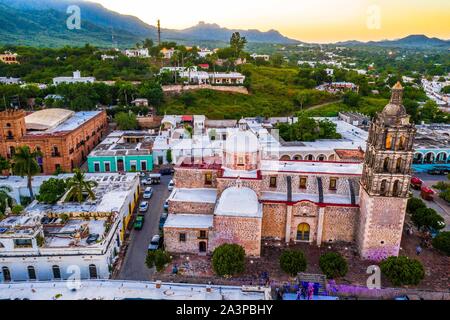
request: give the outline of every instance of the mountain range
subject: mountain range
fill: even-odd
[[[157,39],[157,28],[144,22],[137,17],[121,14],[107,9],[101,5],[87,1],[75,0],[0,0],[0,44],[25,45],[43,47],[60,47],[65,45],[80,46],[89,43],[101,47],[129,47],[146,38]],[[224,28],[216,24],[200,22],[195,26],[180,30],[162,28],[162,39],[174,41],[183,44],[197,45],[211,42],[215,46],[225,45],[233,32],[239,32],[251,43],[267,43],[287,45],[293,45],[303,43],[297,40],[288,38],[275,30],[264,32],[255,29],[245,30]],[[413,35],[402,39],[373,42],[348,41],[337,43],[344,46],[377,46],[411,48],[428,48],[449,49],[450,41],[427,37],[423,35]],[[78,5],[81,10],[81,30],[69,30],[66,26],[66,21],[69,15],[65,12],[69,5]]]

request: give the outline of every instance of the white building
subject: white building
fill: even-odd
[[[164,59],[171,59],[173,56],[175,52],[175,49],[174,48],[166,49],[168,48],[163,48],[160,52],[163,56]]]
[[[198,56],[202,58],[206,58],[206,57],[211,55],[215,53],[214,52],[206,48],[202,48],[198,53]]]
[[[4,77],[0,77],[0,84],[13,85],[13,84],[18,85],[23,83],[21,79],[20,78]]]
[[[265,61],[269,61],[270,59],[270,55],[263,54],[259,54],[253,53],[251,56],[252,58],[256,60],[257,59],[261,59]]]
[[[79,71],[74,71],[72,77],[59,77],[53,78],[53,84],[56,85],[63,84],[63,83],[67,84],[76,83],[94,83],[96,79],[94,78],[96,77],[81,77],[81,72]]]
[[[187,83],[203,85],[204,84],[208,84],[210,80],[210,76],[207,72],[203,71],[186,70],[184,71],[179,73],[180,77],[188,79]]]
[[[229,73],[210,73],[209,76],[211,85],[212,84],[244,84],[245,79],[246,77],[240,73],[236,72],[233,72]]]
[[[125,55],[130,58],[148,58],[150,57],[148,48],[142,48],[138,49],[129,49],[125,50]]]
[[[95,181],[99,184],[93,190],[97,200],[87,200],[81,203],[65,202],[61,200],[55,205],[42,204],[35,201],[26,208],[23,214],[16,216],[8,216],[0,221],[0,282],[21,281],[36,281],[63,280],[69,277],[83,279],[108,279],[111,273],[111,268],[118,255],[125,231],[139,196],[139,178],[136,173],[123,175],[107,173],[109,174],[87,174],[85,179]],[[93,241],[88,240],[89,236],[95,236]],[[72,175],[61,175],[66,178]]]

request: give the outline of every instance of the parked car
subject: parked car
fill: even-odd
[[[152,197],[153,193],[153,189],[151,187],[147,187],[144,192],[143,194],[143,198],[146,199],[150,199]]]
[[[163,207],[165,211],[166,210],[167,211],[169,207],[169,202],[167,199],[164,203]]]
[[[144,201],[140,203],[139,210],[141,212],[145,212],[143,213],[147,212],[147,211],[149,207],[149,206],[148,202]]]
[[[161,215],[159,223],[159,228],[162,229],[163,229],[163,228],[168,216],[168,213],[167,212],[163,212]]]
[[[161,178],[161,174],[149,174],[148,176],[148,180],[150,180],[150,184],[154,185],[159,184],[160,184]]]
[[[96,243],[100,236],[99,234],[90,234],[86,240],[87,245],[88,244],[91,244]]]
[[[162,169],[158,172],[162,175],[170,175],[172,174],[172,170],[169,168],[165,168],[163,169]]]
[[[168,185],[168,190],[171,191],[174,189],[174,184],[173,180],[171,180]]]
[[[145,218],[143,215],[138,215],[135,221],[134,225],[134,229],[137,230],[142,230]]]
[[[162,243],[162,237],[159,236],[161,235],[154,235],[148,247],[148,251],[155,251],[159,249],[161,247]]]

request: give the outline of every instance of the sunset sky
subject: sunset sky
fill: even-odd
[[[232,28],[268,30],[275,29],[289,37],[303,41],[314,42],[332,42],[344,40],[370,40],[393,39],[412,34],[424,34],[450,40],[450,0],[444,0],[261,0],[173,0],[167,1],[145,0],[90,0],[99,3],[112,10],[125,14],[130,14],[138,17],[147,23],[155,25],[157,18],[161,19],[162,27],[167,28],[179,29],[192,26],[201,21],[209,23],[216,23],[224,27]]]

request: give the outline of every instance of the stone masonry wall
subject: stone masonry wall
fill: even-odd
[[[257,194],[258,198],[261,196],[261,180],[251,179],[241,179],[242,187],[246,187],[252,189]],[[236,185],[236,179],[222,178],[217,179],[218,198],[219,198],[223,191],[228,188]]]
[[[193,202],[179,201],[169,200],[169,210],[168,208],[169,213],[173,213],[194,214],[212,214],[214,213],[215,203],[203,203]]]
[[[263,238],[275,238],[284,239],[285,237],[286,220],[287,204],[273,204],[267,203],[263,205],[262,237]]]
[[[217,170],[208,170],[188,168],[189,169],[180,168],[176,168],[174,176],[174,182],[176,188],[217,188]],[[212,184],[210,185],[205,184],[205,177],[207,173],[212,173]]]
[[[164,238],[165,248],[168,252],[175,253],[192,253],[194,254],[199,253],[199,243],[203,241],[207,243],[207,253],[212,252],[211,251],[208,245],[208,240],[203,239],[199,239],[200,231],[201,229],[191,229],[169,228],[164,228]],[[186,234],[186,242],[179,242],[180,232]]]
[[[356,231],[358,220],[359,208],[345,207],[326,207],[325,210],[323,226],[322,241],[323,243],[340,241],[349,242],[354,242],[356,238]]]
[[[261,233],[262,223],[261,219],[257,218],[231,217],[229,216],[214,216],[214,234],[211,241],[211,250],[225,243],[241,245],[245,250],[247,256],[252,256],[259,257],[261,250]]]

